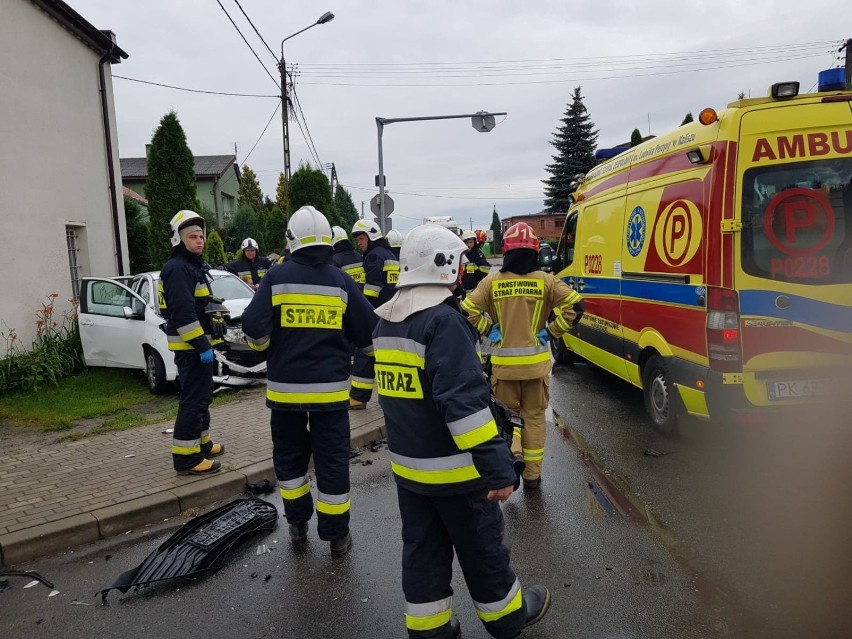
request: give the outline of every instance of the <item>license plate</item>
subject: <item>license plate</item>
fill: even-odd
[[[791,380],[767,382],[767,394],[770,401],[801,398],[825,396],[829,393],[829,384],[827,380],[817,379],[806,379],[804,380]]]

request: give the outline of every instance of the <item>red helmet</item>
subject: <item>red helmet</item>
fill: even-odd
[[[476,239],[479,244],[483,244],[487,242],[487,236],[484,230],[476,230],[475,233]]]
[[[512,250],[524,248],[531,249],[537,252],[539,251],[539,240],[532,229],[528,224],[521,222],[513,225],[506,230],[502,238],[503,244],[503,252],[504,254]]]

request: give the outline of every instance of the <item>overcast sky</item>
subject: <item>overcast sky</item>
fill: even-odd
[[[502,218],[543,209],[543,180],[552,155],[551,141],[575,86],[581,86],[589,113],[599,133],[599,148],[628,141],[634,128],[659,135],[679,125],[685,114],[710,106],[720,110],[740,92],[761,96],[774,81],[799,80],[804,92],[814,89],[818,71],[836,65],[838,46],[852,34],[846,3],[839,0],[732,0],[667,2],[660,0],[487,1],[295,0],[238,0],[278,59],[282,39],[315,22],[326,9],[336,18],[287,40],[283,49],[288,64],[297,66],[296,91],[316,153],[323,164],[335,163],[340,182],[367,216],[378,164],[376,117],[392,118],[463,114],[484,110],[508,113],[489,134],[475,131],[468,120],[401,123],[385,126],[383,147],[388,189],[395,202],[394,227],[412,229],[427,215],[451,215],[465,227],[488,228],[494,205]],[[275,96],[278,73],[273,58],[233,0],[220,0],[268,70],[253,55],[216,0],[66,0],[77,11],[99,29],[111,29],[130,58],[113,67],[113,75],[201,90]],[[184,92],[116,78],[114,85],[121,157],[140,157],[163,113],[176,110],[194,155],[233,154],[257,171],[264,193],[273,195],[283,164],[281,111],[259,137],[280,101],[273,97],[235,97]],[[292,171],[303,161],[317,165],[297,123],[290,121]]]

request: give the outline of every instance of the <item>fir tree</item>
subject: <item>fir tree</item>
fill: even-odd
[[[688,112],[684,118],[681,124],[681,126],[690,123],[694,121],[693,116],[691,112]]]
[[[490,227],[493,233],[492,247],[491,254],[497,254],[502,253],[502,228],[500,219],[495,206],[493,209],[492,223]]]
[[[276,196],[275,207],[284,213],[285,217],[289,214],[290,210],[288,194],[288,183],[283,172],[279,174],[279,178],[276,190]]]
[[[241,172],[238,190],[238,201],[240,206],[248,206],[259,213],[263,208],[263,196],[259,182],[257,177],[253,170],[245,163],[241,168]]]
[[[260,243],[260,248],[261,252],[267,251],[268,247],[264,247],[264,231],[261,218],[255,210],[249,206],[240,204],[236,213],[232,215],[227,228],[227,240],[226,249],[233,253],[237,252],[242,241],[247,238],[251,237]]]
[[[631,135],[630,146],[634,147],[642,143],[642,137],[641,133],[638,128],[633,130]]]
[[[598,134],[583,102],[581,87],[576,87],[571,100],[551,143],[556,148],[556,154],[552,156],[553,163],[546,165],[546,171],[552,176],[544,181],[545,187],[545,205],[549,211],[560,211],[568,208],[568,195],[576,189],[570,185],[578,174],[586,174],[595,164],[594,154]]]
[[[266,230],[266,238],[267,246],[261,250],[266,254],[273,252],[282,255],[287,242],[286,233],[288,218],[286,212],[276,206],[273,210],[270,215],[269,223]]]
[[[208,234],[204,249],[204,259],[210,264],[215,267],[223,265],[228,261],[225,254],[223,241],[217,231],[213,230]]]
[[[150,236],[148,222],[144,219],[143,210],[139,203],[129,196],[124,195],[124,204],[128,243],[130,273],[137,274],[151,270],[149,255],[150,247]]]
[[[296,172],[292,174],[288,186],[289,203],[292,211],[297,211],[300,207],[308,205],[312,206],[324,214],[332,226],[340,224],[332,198],[330,184],[326,175],[322,170],[313,168],[309,165],[302,164]]]
[[[334,198],[335,205],[342,227],[349,233],[359,218],[359,214],[350,194],[346,189],[338,185]]]
[[[197,210],[201,207],[196,198],[196,186],[193,155],[187,144],[186,137],[175,112],[171,111],[163,117],[153,136],[147,160],[148,178],[145,188],[145,196],[149,204],[150,230],[150,264],[155,267],[163,264],[171,251],[170,239],[171,231],[169,224],[172,217],[180,210]]]

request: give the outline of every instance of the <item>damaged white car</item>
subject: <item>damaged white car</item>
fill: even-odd
[[[78,322],[85,361],[88,366],[125,368],[145,370],[151,393],[160,394],[172,391],[178,376],[173,353],[168,350],[166,334],[161,327],[165,321],[159,312],[156,294],[159,271],[128,277],[99,278],[87,277],[82,279]],[[251,350],[242,331],[239,317],[254,295],[252,288],[236,276],[228,272],[214,269],[210,271],[212,295],[221,299],[229,312],[224,343],[214,349],[217,365],[214,384],[230,386],[246,386],[266,377],[265,354]]]

